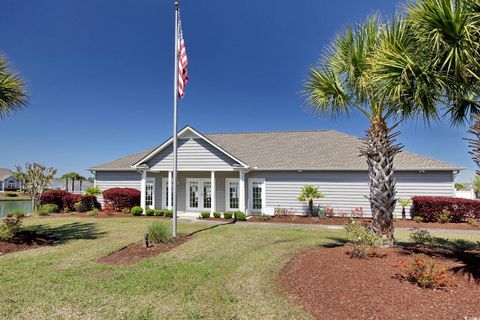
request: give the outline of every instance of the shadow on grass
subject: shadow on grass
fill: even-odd
[[[430,242],[421,246],[413,247],[411,243],[404,243],[404,254],[408,255],[414,253],[420,253],[431,257],[448,259],[459,263],[459,266],[453,267],[449,270],[457,275],[466,276],[470,280],[480,284],[480,242],[477,242],[460,239],[447,239],[435,237]]]
[[[29,226],[29,227],[25,229],[29,232],[34,233],[40,235],[49,235],[55,239],[55,244],[62,244],[67,242],[71,240],[92,240],[97,239],[105,235],[105,232],[100,232],[94,223],[71,222],[73,223],[64,224],[59,226],[53,226],[40,224],[38,225]]]
[[[223,226],[235,224],[236,222],[236,220],[233,220],[233,221],[225,223],[216,224],[209,227],[197,230],[187,235],[188,236],[192,236],[198,233],[207,231],[213,229]]]
[[[339,237],[327,237],[326,239],[333,241],[320,245],[321,247],[328,248],[334,248],[343,246],[347,244],[348,242],[345,238]]]

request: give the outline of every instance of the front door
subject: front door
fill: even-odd
[[[209,211],[212,205],[211,200],[211,194],[212,192],[211,187],[211,183],[210,179],[187,179],[186,190],[186,206],[187,210],[198,211]]]

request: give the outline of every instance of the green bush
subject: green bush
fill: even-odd
[[[245,213],[241,212],[242,211],[238,211],[234,213],[234,216],[235,220],[242,221],[246,221],[246,217]]]
[[[129,208],[123,208],[122,211],[122,213],[126,214],[130,214],[131,213]]]
[[[142,214],[143,212],[143,208],[139,206],[133,206],[135,207],[131,208],[130,213],[135,216],[138,216]]]
[[[173,238],[171,236],[170,231],[167,226],[167,225],[160,221],[154,221],[149,227],[148,229],[149,239],[154,242],[156,243],[160,243],[164,244],[172,242]]]
[[[415,216],[414,218],[413,216],[413,221],[417,223],[420,223],[424,221],[423,217],[419,216]]]
[[[350,255],[356,258],[365,258],[369,256],[372,252],[374,248],[378,243],[380,239],[375,233],[359,223],[351,220],[343,226],[347,233],[347,241],[353,245],[353,249]]]
[[[173,217],[173,210],[164,210],[164,215],[165,217],[169,217],[169,218]]]
[[[432,243],[433,239],[433,238],[428,230],[424,229],[413,228],[415,229],[410,229],[411,233],[410,234],[410,238],[416,245],[423,246]]]
[[[58,205],[54,204],[46,204],[39,206],[37,210],[38,214],[43,215],[47,215],[52,213],[56,213],[60,210],[59,209]]]
[[[14,218],[21,219],[25,217],[25,213],[23,211],[19,210],[11,212],[6,216],[10,216]]]
[[[86,189],[85,192],[86,195],[98,195],[102,193],[100,189],[98,188],[90,187]]]
[[[146,215],[149,216],[154,216],[155,211],[154,209],[148,208],[146,211]]]
[[[233,212],[224,212],[223,216],[224,216],[225,219],[231,219],[233,216]]]
[[[154,210],[154,215],[157,216],[164,216],[165,212],[164,214],[164,210]]]
[[[210,213],[209,211],[205,211],[200,213],[201,218],[205,219],[210,218]]]
[[[7,192],[4,194],[8,197],[17,197],[18,195],[17,193],[13,192]]]
[[[8,241],[15,237],[16,235],[19,231],[21,227],[22,222],[21,219],[15,218],[4,218],[0,220],[0,239],[6,241]]]
[[[82,212],[83,210],[83,206],[81,202],[78,202],[74,204],[74,208],[76,212]]]
[[[256,216],[256,219],[261,222],[265,222],[269,220],[270,220],[271,217],[267,215],[262,215],[264,214]]]
[[[217,218],[221,218],[221,213],[219,212],[214,212],[213,215],[213,217],[219,219]]]
[[[96,209],[93,209],[89,211],[86,212],[86,215],[89,216],[97,216],[99,214],[99,210],[95,208]]]
[[[66,206],[63,210],[64,213],[70,213],[71,211],[71,209],[67,207]]]

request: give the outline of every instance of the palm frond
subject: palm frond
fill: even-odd
[[[9,70],[6,60],[0,56],[0,120],[6,117],[12,113],[21,109],[27,104],[27,96],[24,83],[20,77],[16,74]]]

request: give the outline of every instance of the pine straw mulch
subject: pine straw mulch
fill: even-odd
[[[286,294],[318,319],[463,319],[469,317],[480,317],[480,251],[454,251],[447,249],[399,248],[379,249],[376,256],[366,259],[355,259],[348,255],[349,247],[341,246],[332,248],[323,248],[298,254],[283,268],[279,278],[279,286]],[[407,281],[401,281],[398,277],[400,270],[397,264],[401,261],[410,261],[417,258],[435,259],[439,267],[447,269],[452,274],[453,284],[447,289],[423,289]]]
[[[133,264],[144,259],[150,258],[158,255],[162,253],[170,251],[180,246],[186,242],[192,239],[192,235],[180,235],[176,237],[174,242],[165,244],[150,244],[148,248],[143,243],[136,243],[122,248],[117,251],[113,252],[108,255],[97,260],[97,262],[104,264],[117,265],[128,265]]]
[[[15,252],[22,251],[39,247],[53,245],[59,238],[51,234],[44,234],[40,233],[30,230],[22,230],[12,239],[8,241],[0,241],[0,256],[10,253]]]
[[[339,225],[342,225],[348,222],[352,218],[342,217],[336,217],[324,219],[314,217],[302,216],[286,215],[284,216],[274,216],[265,221],[261,221],[255,216],[250,217],[247,221],[252,222],[278,223],[301,224]],[[472,225],[465,223],[440,223],[436,222],[428,223],[420,223],[410,220],[396,220],[394,223],[394,227],[409,228],[443,229],[466,230],[475,230],[480,231],[480,225]],[[371,223],[371,218],[354,218],[353,220],[366,223]]]

